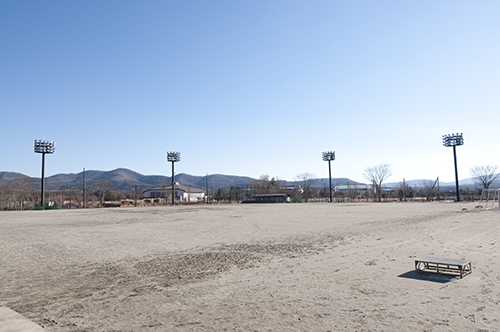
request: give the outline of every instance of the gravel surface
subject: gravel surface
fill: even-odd
[[[500,274],[498,248],[500,241],[500,211],[480,211],[471,203],[360,203],[351,204],[296,204],[240,205],[8,212],[0,212],[0,306],[7,306],[50,331],[402,331],[500,331]],[[473,273],[461,279],[454,276],[413,272],[415,258],[431,255],[472,260]]]

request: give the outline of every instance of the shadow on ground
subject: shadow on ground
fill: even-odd
[[[434,272],[419,271],[413,270],[402,274],[397,277],[406,278],[434,282],[441,283],[445,283],[450,282],[456,279],[460,279],[459,276],[451,274],[438,274]]]

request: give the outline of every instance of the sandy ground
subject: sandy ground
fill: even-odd
[[[475,331],[500,331],[500,212],[475,210],[474,203],[315,203],[307,204],[236,205],[11,212],[0,212],[0,305],[9,307],[50,331]],[[414,259],[428,255],[472,260],[473,272],[462,279],[453,276],[414,272]]]

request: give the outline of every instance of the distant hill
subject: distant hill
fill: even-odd
[[[107,180],[113,182],[113,190],[132,190],[136,186],[141,189],[146,189],[158,187],[160,181],[171,182],[171,177],[160,175],[144,175],[128,169],[123,168],[119,168],[111,171],[105,171],[87,170],[85,173],[85,180],[87,188],[91,189],[98,181]],[[46,190],[61,190],[68,189],[71,187],[81,189],[83,186],[83,172],[78,173],[58,174],[45,178]],[[216,174],[208,175],[208,182],[209,188],[217,189],[220,188],[230,188],[231,184],[235,186],[246,186],[254,178],[246,177]],[[206,189],[207,177],[203,176],[195,176],[181,173],[175,176],[175,181],[183,185],[202,189]],[[14,172],[0,172],[0,183],[6,183],[14,181],[17,177],[26,177],[26,175]],[[40,188],[40,178],[33,178],[35,187]]]
[[[0,172],[0,183],[7,183],[12,181],[20,177],[27,177],[27,176],[21,173],[13,172]]]
[[[332,187],[337,186],[335,185],[345,186],[349,184],[354,185],[361,184],[361,183],[351,180],[347,178],[332,178]],[[320,187],[329,186],[329,178],[317,178],[312,181],[311,187]],[[291,186],[294,185],[300,185],[302,181],[289,181],[288,180],[287,185]]]
[[[133,190],[137,184],[138,188],[143,190],[158,187],[161,181],[171,183],[171,177],[160,175],[144,175],[128,169],[123,168],[119,168],[114,170],[108,171],[87,170],[85,173],[86,187],[91,190],[99,180],[107,180],[113,182],[113,190]],[[208,188],[215,190],[219,188],[224,189],[229,189],[232,185],[235,187],[246,187],[254,178],[249,177],[217,174],[212,174],[207,176],[195,176],[182,173],[175,176],[175,181],[185,186],[190,186],[194,188],[205,189],[208,179]],[[46,178],[45,186],[47,190],[60,190],[69,189],[71,185],[75,189],[81,189],[83,186],[83,172],[77,173],[58,174]],[[12,172],[0,172],[0,183],[7,183],[13,181],[19,177],[28,177],[20,173]],[[357,184],[359,183],[346,178],[332,178],[332,186],[338,185]],[[314,179],[312,186],[317,187],[329,186],[329,178]],[[32,178],[36,188],[40,188],[40,178]],[[298,185],[301,181],[293,181],[285,183],[289,186]]]
[[[459,179],[459,185],[461,189],[469,188],[482,188],[482,185],[474,178],[468,178],[464,179]],[[406,181],[407,185],[413,188],[417,188],[422,187],[423,184],[427,182],[433,182],[437,179],[420,179],[418,180],[410,180]],[[439,185],[441,188],[446,187],[455,187],[455,181],[451,182],[439,182]],[[402,181],[398,182],[393,182],[383,183],[384,187],[395,187],[399,185]],[[490,188],[496,188],[500,185],[500,181],[497,180],[492,184]]]
[[[250,177],[237,176],[217,174],[208,175],[208,185],[209,189],[216,189],[220,188],[227,189],[231,187],[232,184],[235,187],[243,187],[248,185],[254,179]],[[181,184],[186,186],[190,186],[204,189],[206,187],[207,177],[203,176],[194,176],[183,173],[175,176],[175,181]]]

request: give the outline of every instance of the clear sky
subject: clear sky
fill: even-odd
[[[46,175],[81,172],[82,168],[107,171],[122,167],[147,175],[170,175],[171,166],[166,160],[166,151],[180,151],[182,160],[176,164],[176,172],[200,175],[215,173],[259,177],[263,174],[293,181],[299,173],[310,173],[318,177],[328,177],[328,167],[321,157],[322,151],[336,151],[336,159],[332,164],[332,176],[365,182],[362,175],[366,167],[389,162],[394,170],[389,182],[418,179],[454,180],[453,150],[442,146],[442,134],[463,133],[465,145],[457,148],[459,178],[469,178],[469,166],[499,163],[500,84],[500,1],[424,1],[332,1],[255,0],[249,1],[130,1],[122,0],[48,1],[2,0],[0,4],[0,99],[2,152],[0,158],[0,171],[12,171],[40,177],[41,156],[33,152],[34,139],[56,140],[56,153],[46,157]]]

